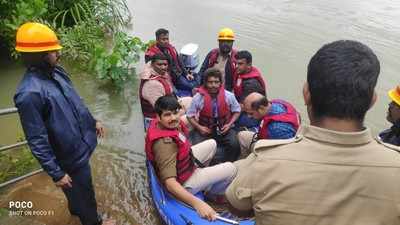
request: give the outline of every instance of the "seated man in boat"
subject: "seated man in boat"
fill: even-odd
[[[223,195],[224,191],[236,174],[236,169],[234,165],[229,162],[209,167],[205,167],[213,157],[216,152],[216,142],[211,139],[192,146],[188,139],[188,131],[184,123],[180,121],[178,113],[181,107],[174,96],[163,96],[158,99],[155,104],[155,110],[158,118],[152,121],[148,130],[146,138],[146,156],[153,164],[160,180],[169,192],[173,194],[177,199],[184,202],[192,207],[198,212],[200,216],[209,220],[214,220],[216,217],[216,212],[206,203],[193,195],[201,191],[207,191],[207,194],[214,195]]]
[[[144,127],[146,131],[151,121],[156,117],[156,113],[153,106],[158,98],[165,95],[174,94],[175,89],[173,85],[171,77],[168,71],[168,60],[166,56],[162,54],[157,54],[152,56],[151,63],[145,64],[144,69],[140,74],[141,81],[139,90],[140,100],[143,115],[144,119]],[[179,99],[179,100],[182,105],[185,110],[190,103],[192,97],[186,97]],[[184,112],[180,113],[184,115]]]
[[[199,73],[204,82],[204,75],[205,71],[209,68],[216,68],[220,70],[222,74],[222,79],[225,89],[232,92],[233,86],[234,74],[236,67],[236,60],[235,56],[236,54],[236,50],[232,48],[235,39],[233,30],[229,28],[224,28],[219,31],[218,38],[219,47],[214,49],[209,52],[204,60],[200,69]]]
[[[159,54],[163,54],[167,57],[169,64],[168,70],[171,77],[173,83],[176,87],[180,86],[184,86],[184,89],[188,88],[192,88],[198,85],[197,81],[193,73],[188,73],[180,56],[174,46],[170,44],[169,39],[169,31],[163,28],[159,28],[155,33],[156,39],[156,43],[149,47],[145,54],[145,63],[149,62],[154,55]],[[179,96],[181,96],[178,91],[176,94]]]
[[[292,138],[295,136],[300,123],[300,118],[299,114],[291,104],[283,100],[275,99],[269,101],[265,95],[255,92],[246,97],[244,100],[244,109],[250,117],[261,120],[260,126],[257,133],[250,131],[242,131],[238,133],[238,137],[242,152],[242,154],[247,155],[250,151],[251,146],[257,139],[287,139]]]
[[[257,225],[297,225],[302,224],[341,225],[345,224],[358,225],[375,224],[396,225],[400,224],[399,195],[400,154],[395,150],[396,146],[382,144],[374,139],[369,128],[365,126],[364,119],[368,110],[373,107],[377,97],[375,90],[380,70],[379,60],[370,48],[360,42],[341,40],[323,46],[311,59],[308,67],[307,78],[303,88],[303,96],[307,109],[310,125],[304,125],[296,138],[281,140],[259,140],[248,157],[234,164],[239,168],[237,175],[226,191],[226,197],[232,206],[243,213],[254,214]]]
[[[392,101],[389,105],[387,116],[387,120],[392,124],[391,128],[385,130],[379,134],[379,137],[383,142],[391,144],[398,146],[400,146],[400,85],[394,89],[390,90],[388,94]]]
[[[237,61],[237,65],[234,77],[234,86],[233,90],[236,98],[239,102],[243,109],[243,101],[250,93],[256,92],[265,95],[266,93],[266,86],[263,77],[260,72],[256,67],[252,65],[252,56],[250,52],[245,50],[237,52],[235,57]],[[239,118],[236,122],[235,127],[241,130],[243,129],[257,132],[259,125],[260,121],[254,118],[249,117],[243,110]]]
[[[195,144],[211,138],[215,139],[219,146],[223,147],[223,158],[216,161],[234,161],[240,156],[240,147],[236,137],[236,133],[233,127],[240,114],[240,106],[235,97],[232,93],[224,89],[222,82],[222,75],[219,69],[213,68],[205,70],[204,77],[204,84],[199,88],[198,93],[194,96],[191,104],[186,114],[187,118],[194,128],[191,135],[192,141]]]

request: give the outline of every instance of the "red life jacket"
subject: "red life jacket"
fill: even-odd
[[[165,94],[168,95],[173,93],[172,88],[166,79],[159,75],[153,75],[148,79],[142,79],[140,85],[139,91],[141,107],[143,116],[145,117],[154,118],[156,117],[156,113],[153,106],[152,106],[150,102],[145,99],[142,94],[142,90],[145,83],[146,82],[150,80],[156,80],[160,82],[162,84],[165,91]]]
[[[178,56],[176,49],[170,44],[168,43],[165,48],[167,49],[167,51],[174,62],[179,71],[177,72],[181,73],[182,72],[182,68],[179,67]],[[164,52],[158,47],[156,43],[149,47],[145,54],[147,56],[151,57],[157,54],[164,54]]]
[[[232,78],[232,82],[233,82],[235,69],[236,69],[236,63],[237,61],[235,57],[237,53],[238,52],[234,49],[231,50],[230,58],[229,63],[230,61],[230,70],[232,74],[231,73]],[[217,61],[219,54],[219,48],[216,48],[212,50],[209,58],[208,67],[209,68],[213,67],[217,62]],[[226,74],[226,71],[225,72]]]
[[[300,122],[300,117],[298,113],[294,107],[289,103],[285,101],[276,99],[271,101],[271,104],[276,103],[284,105],[286,109],[286,113],[283,113],[271,116],[269,115],[265,115],[260,124],[260,128],[258,134],[258,138],[261,139],[268,139],[269,137],[268,131],[267,126],[268,128],[269,123],[273,122],[273,121],[290,123],[294,128],[296,130],[298,129]]]
[[[266,86],[264,80],[261,75],[261,74],[257,68],[252,66],[251,70],[249,73],[240,75],[235,72],[234,81],[234,88],[233,90],[236,97],[241,96],[243,92],[243,81],[247,79],[257,79],[257,80],[261,85],[265,94],[266,90]]]
[[[153,144],[161,138],[170,137],[177,144],[178,148],[177,161],[176,165],[177,173],[177,181],[182,184],[192,175],[196,167],[192,159],[191,152],[191,145],[188,139],[188,130],[182,121],[180,123],[180,128],[183,133],[180,132],[176,129],[172,130],[166,129],[160,129],[157,125],[159,121],[157,119],[152,121],[147,132],[145,146],[145,150],[147,159],[154,163],[155,157],[152,148]]]
[[[231,113],[230,108],[225,98],[225,90],[223,86],[221,85],[217,96],[218,116],[217,121],[214,120],[212,100],[212,98],[204,87],[199,87],[198,91],[202,96],[203,94],[204,104],[202,110],[200,111],[199,120],[200,125],[205,126],[209,128],[214,128],[217,124],[217,122],[220,128],[231,120]]]

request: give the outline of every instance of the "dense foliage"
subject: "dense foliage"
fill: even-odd
[[[14,49],[16,32],[19,26],[28,21],[34,21],[44,23],[56,31],[63,47],[62,56],[92,74],[97,78],[111,83],[117,90],[121,90],[128,79],[132,78],[134,74],[134,65],[139,59],[139,54],[147,48],[147,44],[143,43],[139,38],[130,36],[123,32],[124,27],[132,20],[125,0],[66,0],[62,1],[50,0],[0,0],[0,48],[8,50],[10,56],[17,59],[19,55]],[[40,166],[25,146],[22,150],[13,150],[0,153],[0,183],[15,177],[20,176]]]
[[[87,70],[101,80],[110,81],[118,89],[123,88],[124,81],[131,78],[134,72],[132,65],[139,60],[139,53],[147,47],[139,38],[129,36],[123,32],[123,27],[132,20],[125,0],[68,0],[64,1],[46,0],[18,0],[14,1],[0,0],[0,40],[3,44],[5,48],[9,49],[10,55],[17,59],[18,55],[14,50],[16,29],[22,24],[28,21],[37,21],[47,24],[55,30],[61,41],[63,48],[62,52],[65,57],[70,60],[76,61],[78,65],[86,65],[81,68]]]

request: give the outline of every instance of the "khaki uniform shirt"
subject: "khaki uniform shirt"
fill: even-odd
[[[178,147],[176,143],[174,142],[172,138],[168,137],[166,138],[161,138],[154,142],[153,147],[154,161],[156,170],[159,178],[162,182],[171,177],[177,177],[177,171],[176,166],[177,162],[176,158],[178,153]]]
[[[242,210],[254,210],[257,225],[288,225],[295,224],[314,225],[374,225],[381,224],[389,225],[400,224],[400,153],[379,143],[372,138],[369,128],[360,132],[346,133],[333,131],[311,126],[304,126],[296,138],[285,140],[261,140],[256,143],[253,152],[248,158],[237,161],[238,175],[227,189],[226,196],[230,203],[236,208]]]
[[[177,155],[179,150],[178,146],[173,139],[169,137],[164,137],[166,138],[161,138],[155,141],[152,147],[154,158],[155,168],[157,172],[158,176],[161,181],[165,181],[168,178],[173,177],[177,177]],[[159,128],[163,129],[160,124],[158,124]],[[178,129],[180,132],[182,131]]]

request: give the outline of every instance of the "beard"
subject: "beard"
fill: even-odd
[[[223,48],[222,46],[220,50],[222,54],[229,54],[231,50],[232,49],[228,46],[223,46]]]

